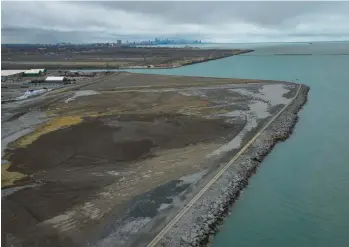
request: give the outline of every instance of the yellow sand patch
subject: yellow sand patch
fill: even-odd
[[[62,127],[65,127],[73,125],[79,124],[82,120],[81,116],[66,116],[62,117],[57,117],[50,120],[41,126],[35,131],[18,139],[18,140],[14,142],[15,147],[25,147],[28,145],[32,143],[36,140],[42,135],[47,133],[52,132]]]
[[[10,186],[8,185],[13,185],[15,181],[19,180],[27,176],[23,174],[18,172],[9,172],[8,169],[10,165],[10,163],[4,163],[6,164],[1,164],[1,187]]]

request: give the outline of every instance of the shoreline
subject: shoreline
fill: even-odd
[[[214,237],[230,213],[234,204],[238,200],[243,189],[247,187],[249,178],[254,175],[265,157],[272,151],[274,146],[279,142],[287,140],[291,135],[298,120],[298,114],[305,104],[306,104],[309,90],[308,86],[302,85],[299,94],[293,101],[270,126],[268,126],[249,148],[235,161],[235,165],[230,167],[211,187],[206,193],[206,195],[200,198],[183,216],[164,236],[160,241],[160,246],[193,246],[200,247],[209,246],[212,242]]]
[[[191,61],[184,64],[175,65],[166,67],[156,67],[144,68],[147,69],[170,69],[182,67],[191,65],[201,63],[217,60],[225,58],[239,55],[252,52],[255,50],[243,50],[238,54],[233,54],[219,57],[209,58],[198,61]],[[131,68],[121,68],[124,69],[133,69]]]

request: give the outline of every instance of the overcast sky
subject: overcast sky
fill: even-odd
[[[47,1],[43,2],[5,2],[1,1],[1,33],[2,43],[46,43],[69,42],[77,43],[104,42],[112,42],[118,39],[128,40],[151,39],[155,37],[180,37],[215,42],[271,42],[294,41],[345,40],[349,40],[349,2],[114,2],[104,2],[100,1],[90,2],[74,2],[70,1],[60,2]]]

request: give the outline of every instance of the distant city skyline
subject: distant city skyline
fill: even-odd
[[[29,44],[36,44],[49,45],[70,44],[93,44],[93,43],[97,44],[99,43],[104,44],[125,45],[129,44],[130,45],[134,44],[137,45],[150,45],[171,44],[196,44],[209,43],[201,40],[193,40],[181,38],[174,38],[160,37],[156,37],[152,39],[142,40],[126,40],[118,39],[114,41],[110,42],[67,42],[47,43],[26,43]],[[23,43],[16,43],[19,44],[26,44],[25,42]],[[8,43],[1,43],[3,44],[7,44]],[[14,43],[10,43],[8,44],[13,44]]]

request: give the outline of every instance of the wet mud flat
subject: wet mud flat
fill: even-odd
[[[7,174],[20,174],[24,176],[12,178],[13,184],[2,190],[2,239],[4,246],[112,246],[144,246],[159,232],[214,175],[264,124],[296,96],[297,86],[290,83],[252,81],[246,84],[241,80],[206,78],[200,83],[200,78],[182,77],[157,78],[153,75],[149,77],[127,73],[120,73],[108,79],[62,95],[48,103],[34,109],[49,116],[44,123],[36,121],[32,131],[9,143],[3,158],[8,161]],[[18,116],[23,119],[30,118],[29,112]],[[8,128],[17,119],[11,119],[6,123]],[[129,81],[129,88],[121,82]]]

